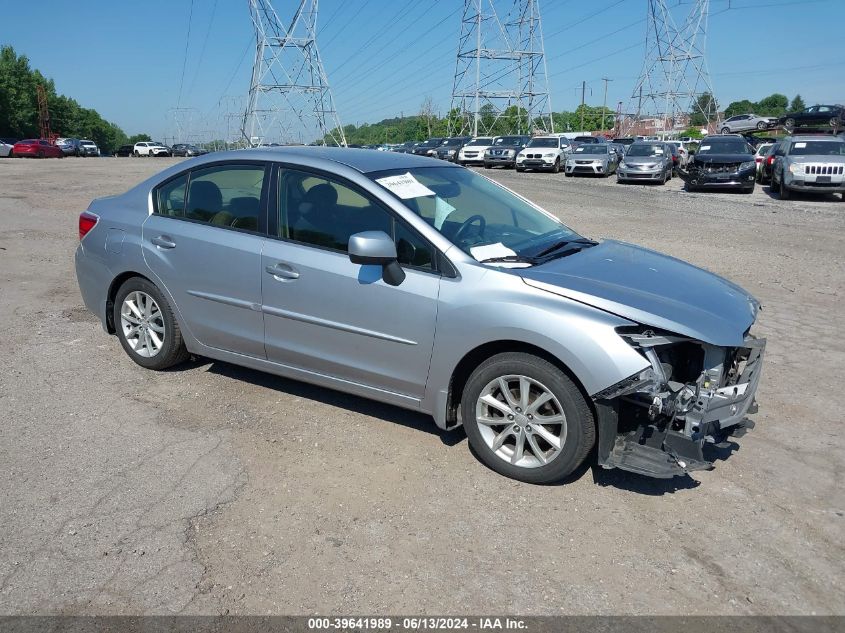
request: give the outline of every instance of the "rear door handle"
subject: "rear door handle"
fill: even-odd
[[[266,272],[277,278],[291,280],[298,279],[300,275],[294,268],[287,264],[281,263],[276,263],[278,264],[270,265],[265,268]]]
[[[160,235],[151,239],[151,243],[162,249],[171,249],[176,247],[176,244],[169,237],[164,235]]]

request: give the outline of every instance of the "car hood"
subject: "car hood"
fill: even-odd
[[[696,154],[694,157],[693,162],[697,164],[707,164],[714,163],[718,164],[725,163],[737,163],[754,161],[754,155],[748,154],[708,154],[704,155]]]
[[[818,162],[825,163],[845,163],[845,156],[841,155],[820,155],[793,155],[784,157],[789,163],[806,163],[810,162],[814,163]]]
[[[606,240],[595,246],[535,267],[512,269],[512,273],[520,275],[527,284],[612,313],[644,325],[666,330],[717,346],[740,346],[759,309],[757,300],[737,285],[712,273],[672,257],[642,247],[613,240]]]

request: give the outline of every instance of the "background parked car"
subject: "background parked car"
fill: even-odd
[[[686,171],[679,172],[680,177],[685,180],[687,190],[692,191],[704,188],[739,189],[746,193],[752,193],[755,185],[756,167],[753,150],[741,135],[706,136],[701,142],[699,149],[689,163]]]
[[[90,140],[84,139],[79,141],[79,147],[80,153],[77,155],[90,157],[93,156],[100,156],[100,151],[97,144]]]
[[[462,165],[483,164],[484,151],[492,144],[493,137],[475,137],[459,150],[457,162]]]
[[[122,145],[114,152],[114,156],[119,157],[128,157],[133,154],[134,146],[130,144],[126,145]]]
[[[190,144],[179,143],[173,145],[171,148],[171,152],[173,156],[186,157],[198,156],[206,154],[207,150],[198,147]]]
[[[793,136],[785,138],[781,143],[782,153],[776,157],[773,167],[771,188],[780,194],[780,199],[788,199],[793,191],[812,193],[841,193],[845,202],[845,141],[838,137],[818,136]]]
[[[757,173],[757,182],[763,184],[767,184],[771,182],[772,167],[778,155],[782,155],[782,152],[780,142],[771,144],[759,165]]]
[[[588,174],[606,177],[617,170],[619,160],[617,155],[607,143],[585,143],[575,148],[566,159],[565,176],[572,176],[576,174]]]
[[[391,151],[398,153],[413,153],[413,148],[419,143],[415,141],[407,141],[397,146],[393,147]]]
[[[755,159],[757,170],[757,182],[760,182],[759,174],[766,155],[768,151],[774,144],[772,143],[764,143],[759,145],[756,149],[755,155]]]
[[[674,165],[672,149],[668,144],[659,142],[637,141],[630,145],[623,160],[619,164],[617,170],[617,182],[621,183],[634,180],[651,181],[665,184],[672,176]]]
[[[71,155],[76,156],[82,156],[84,151],[81,147],[79,139],[71,138],[58,138],[55,143],[62,151],[65,156]]]
[[[426,156],[434,155],[435,150],[438,148],[445,139],[441,137],[433,137],[415,146],[410,153]]]
[[[61,149],[47,139],[26,139],[17,142],[13,147],[10,156],[21,157],[48,158],[63,158],[64,155]]]
[[[506,136],[498,136],[494,138],[490,146],[485,150],[483,162],[485,168],[489,169],[495,166],[501,166],[507,168],[513,168],[516,163],[516,156],[528,143],[531,137],[523,135],[508,135]]]
[[[139,142],[135,143],[133,153],[135,157],[146,156],[166,156],[170,155],[169,149],[165,146],[157,142]]]
[[[516,158],[516,171],[521,172],[528,169],[549,170],[557,174],[566,160],[566,156],[570,150],[570,142],[563,136],[538,136],[531,139],[523,150],[519,152]]]
[[[845,107],[841,105],[815,105],[798,112],[788,113],[778,119],[778,123],[791,132],[794,128],[818,126],[829,127],[836,129],[842,128],[845,124]]]
[[[463,136],[459,137],[450,137],[445,139],[440,146],[436,148],[435,153],[436,157],[445,160],[452,162],[457,162],[458,153],[465,144],[471,140],[471,137]]]
[[[777,123],[777,119],[773,117],[765,117],[750,113],[733,116],[727,119],[722,124],[720,130],[722,134],[727,134],[751,130],[764,130],[769,128]]]
[[[0,138],[0,157],[9,157],[15,144],[18,139],[8,138]]]
[[[666,144],[674,148],[675,152],[673,152],[677,155],[676,170],[676,174],[678,168],[684,168],[686,167],[690,157],[689,151],[685,145],[686,145],[683,141],[673,140],[671,141],[667,141]]]

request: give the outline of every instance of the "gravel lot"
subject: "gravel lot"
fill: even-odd
[[[842,439],[845,320],[841,305],[845,274],[845,205],[838,196],[780,201],[758,186],[754,194],[684,194],[677,178],[664,187],[618,184],[608,180],[503,171],[485,172],[550,209],[583,234],[642,243],[725,275],[754,293],[765,305],[756,332],[769,339],[756,428],[712,471],[668,482],[585,466],[565,486],[537,487],[501,478],[475,461],[462,434],[441,434],[425,416],[216,362],[197,361],[172,371],[154,374],[135,365],[82,306],[73,269],[78,214],[95,197],[118,193],[177,159],[69,159],[58,161],[0,160],[0,412],[0,459],[5,483],[0,489],[0,613],[135,614],[141,613],[332,614],[464,613],[575,614],[845,614],[845,444]]]

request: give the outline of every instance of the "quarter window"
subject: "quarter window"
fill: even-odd
[[[187,174],[186,174],[168,181],[157,189],[157,214],[172,217],[184,217],[184,210],[185,194],[187,182]]]

